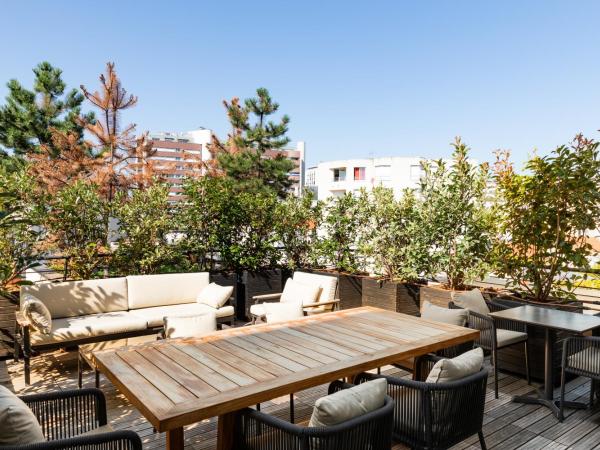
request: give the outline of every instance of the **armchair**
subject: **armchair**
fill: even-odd
[[[598,381],[600,381],[600,337],[576,336],[565,339],[563,345],[560,401],[559,416],[561,422],[564,418],[563,410],[566,403],[565,400],[565,378],[567,372],[579,376],[586,377],[591,379],[589,406],[592,407],[594,402],[594,397]]]
[[[102,427],[107,427],[106,403],[103,393],[97,389],[79,389],[74,390],[28,395],[20,397],[32,411],[40,423],[44,435],[49,441],[34,444],[11,446],[3,446],[2,450],[46,450],[69,449],[94,450],[142,450],[142,444],[138,435],[132,431],[109,431],[103,432]],[[93,434],[85,434],[94,430],[98,430]]]
[[[245,450],[288,450],[329,449],[362,450],[367,448],[373,450],[391,450],[391,432],[394,403],[391,398],[387,397],[383,406],[375,411],[365,414],[337,425],[325,427],[310,427],[299,424],[294,424],[249,408],[241,411],[236,422],[236,449]],[[329,388],[329,394],[353,386],[337,381],[331,384]]]
[[[355,380],[357,384],[383,377],[388,381],[388,393],[395,401],[393,432],[393,440],[415,449],[437,449],[448,448],[477,433],[482,450],[486,449],[485,441],[482,431],[487,379],[488,373],[483,367],[479,372],[456,381],[441,383],[429,383],[390,376],[362,373]],[[432,354],[421,358],[422,370],[427,371],[441,358]]]

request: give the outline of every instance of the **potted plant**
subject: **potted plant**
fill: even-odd
[[[494,224],[494,218],[487,193],[488,184],[490,180],[488,164],[476,164],[468,159],[468,148],[458,136],[453,144],[452,160],[448,163],[442,160],[423,163],[424,174],[421,180],[421,187],[419,207],[419,225],[415,237],[426,260],[425,265],[428,274],[431,278],[441,281],[437,287],[429,286],[421,288],[420,293],[421,303],[426,300],[445,307],[453,297],[454,291],[468,289],[468,281],[483,278],[488,271]]]
[[[340,299],[339,308],[344,309],[362,306],[362,280],[367,274],[365,270],[365,257],[360,252],[360,243],[367,224],[367,213],[368,198],[364,190],[357,195],[350,193],[328,199],[324,209],[322,224],[319,231],[320,239],[315,247],[317,266],[314,271],[333,275],[338,278],[338,298]]]
[[[15,315],[19,302],[19,286],[29,283],[24,276],[25,271],[37,265],[38,251],[38,245],[43,235],[37,226],[41,218],[42,212],[31,199],[33,185],[25,170],[24,166],[20,165],[9,170],[4,164],[0,164],[0,360],[12,354],[15,325]]]
[[[600,162],[597,142],[577,136],[571,145],[560,145],[548,156],[534,156],[526,164],[524,173],[519,174],[514,171],[507,152],[499,152],[495,172],[499,205],[498,216],[500,225],[493,252],[496,272],[507,280],[507,286],[514,290],[514,295],[500,297],[496,300],[513,307],[529,302],[540,306],[564,309],[577,312],[581,310],[581,303],[577,302],[574,291],[577,285],[576,276],[570,269],[587,270],[590,266],[589,258],[593,251],[587,240],[589,231],[598,229],[600,221]],[[543,330],[530,327],[531,365],[534,376],[540,376],[543,364]],[[518,372],[519,367],[512,364],[512,359],[523,356],[507,354],[499,358],[499,364],[507,366]],[[555,354],[560,358],[561,345],[559,336]]]
[[[421,286],[420,277],[422,258],[421,249],[417,248],[418,243],[414,238],[419,227],[417,211],[417,199],[413,190],[405,190],[399,200],[395,199],[392,188],[376,187],[369,194],[369,226],[361,244],[361,251],[366,257],[374,275],[362,279],[362,300],[364,306],[373,306],[398,312],[416,315],[419,311],[419,291]]]

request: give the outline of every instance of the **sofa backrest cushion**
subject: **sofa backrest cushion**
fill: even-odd
[[[46,440],[43,434],[42,429],[36,417],[23,401],[5,387],[0,384],[0,446],[5,445],[25,445],[43,442]]]
[[[335,299],[338,281],[336,276],[317,274],[305,272],[294,272],[293,276],[293,280],[306,285],[318,285],[321,289],[317,301],[320,302],[327,302]]]
[[[286,281],[280,300],[281,303],[299,303],[303,305],[311,304],[317,302],[322,288],[317,283],[307,284],[299,282],[290,278]]]
[[[204,287],[209,284],[209,272],[198,272],[196,273],[162,274],[154,275],[136,275],[127,277],[127,295],[130,310],[152,307],[189,303],[195,303],[198,295]]]
[[[128,309],[126,278],[122,277],[105,279],[75,281],[55,283],[42,283],[21,287],[21,307],[23,305],[27,294],[31,294],[44,303],[53,319],[79,316],[99,313],[124,311]]]

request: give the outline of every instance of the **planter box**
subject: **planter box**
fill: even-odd
[[[531,377],[537,381],[543,382],[544,378],[545,333],[545,329],[541,327],[528,326],[528,331],[529,339],[528,343],[529,349],[529,358]],[[498,351],[498,369],[525,377],[524,352],[524,346],[520,345],[516,345]],[[557,332],[556,337],[556,342],[554,350],[554,360],[553,364],[554,370],[555,387],[560,385],[560,380],[561,364],[563,341],[570,334],[565,332]],[[494,297],[494,302],[510,307],[516,307],[528,304],[526,301],[500,296]],[[556,309],[565,309],[555,305],[545,305],[535,304],[535,306],[546,307]]]
[[[338,309],[347,309],[359,307],[363,305],[362,300],[362,280],[366,276],[341,273],[333,271],[322,270],[316,269],[312,270],[302,269],[302,271],[316,273],[324,275],[333,276],[338,279],[337,298],[341,301],[338,305]]]
[[[283,291],[282,278],[282,273],[281,269],[273,269],[255,272],[244,271],[242,278],[242,285],[238,287],[239,291],[244,291],[238,295],[237,299],[240,304],[236,305],[236,315],[239,320],[249,320],[250,316],[250,308],[252,304],[252,297],[256,295],[275,293],[280,293]]]
[[[18,308],[18,300],[16,300],[0,295],[0,360],[8,359],[13,357],[13,349],[15,328],[16,326],[15,313]]]
[[[389,281],[382,281],[372,278],[362,278],[362,304],[365,306],[372,306],[396,312],[408,314],[416,316],[419,312],[419,285],[411,283],[401,283]]]
[[[448,304],[453,300],[453,293],[454,291],[442,288],[441,286],[433,285],[434,286],[426,285],[422,285],[419,291],[419,305],[423,305],[426,300],[432,304],[445,308],[448,308]]]

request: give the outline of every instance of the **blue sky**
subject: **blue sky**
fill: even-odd
[[[289,137],[307,142],[307,162],[353,157],[382,156],[447,157],[454,135],[462,135],[478,160],[491,160],[494,148],[510,149],[519,165],[536,147],[542,154],[559,144],[568,142],[578,131],[597,138],[600,121],[599,31],[600,1],[412,1],[368,2],[332,1],[150,2],[134,1],[70,2],[57,0],[4,2],[0,19],[0,40],[3,44],[0,71],[0,99],[6,95],[5,82],[14,77],[31,86],[31,68],[44,59],[63,69],[68,85],[94,87],[106,61],[114,61],[126,89],[139,96],[139,105],[124,116],[125,121],[138,123],[138,130],[188,130],[202,125],[224,135],[228,128],[221,101],[235,96],[249,97],[258,86],[266,86],[292,120]]]

